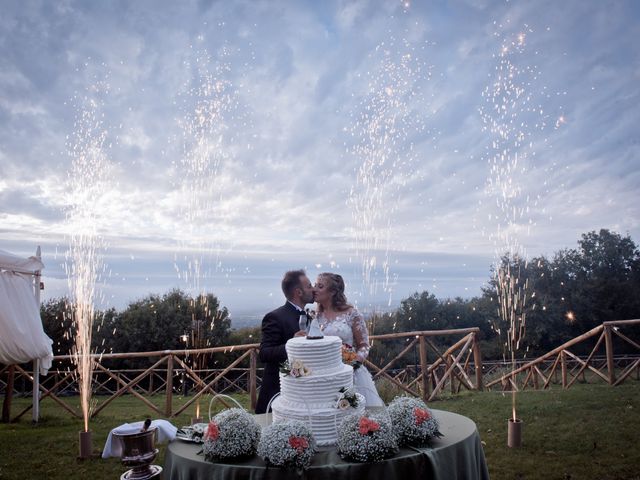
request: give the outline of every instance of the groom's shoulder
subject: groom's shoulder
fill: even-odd
[[[289,308],[287,304],[285,304],[269,312],[265,315],[265,319],[268,317],[280,317],[286,314],[289,310]]]

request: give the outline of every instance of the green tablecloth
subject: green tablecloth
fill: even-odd
[[[306,479],[310,480],[375,479],[393,480],[397,479],[410,480],[419,478],[441,480],[484,480],[489,478],[484,455],[475,423],[466,417],[446,411],[432,410],[438,420],[444,437],[433,441],[431,448],[403,448],[393,457],[384,461],[366,464],[345,462],[338,455],[335,448],[323,448],[315,455],[309,468],[304,473],[267,466],[258,456],[249,459],[235,462],[213,463],[205,461],[202,455],[197,455],[202,446],[176,440],[170,443],[166,452],[163,476],[164,480],[219,480],[262,479],[293,480]]]

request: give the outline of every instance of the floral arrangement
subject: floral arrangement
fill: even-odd
[[[426,444],[434,437],[441,437],[438,422],[422,400],[404,396],[398,396],[388,406],[387,411],[392,423],[400,445],[422,445]]]
[[[203,451],[205,458],[210,461],[255,455],[262,429],[253,416],[243,409],[239,408],[232,408],[223,411],[214,416],[205,430]]]
[[[345,410],[349,408],[355,408],[359,406],[360,401],[354,389],[350,388],[343,387],[338,391],[340,392],[337,397],[335,405],[336,409]]]
[[[362,363],[358,360],[358,356],[356,351],[355,351],[354,347],[348,344],[344,343],[342,346],[342,359],[343,363],[350,365],[354,368],[354,370],[360,367]]]
[[[337,445],[337,450],[340,457],[347,461],[368,462],[380,461],[393,455],[398,451],[396,436],[388,416],[383,414],[376,416],[368,416],[350,415],[343,420],[338,430]]]
[[[311,369],[305,366],[301,360],[296,359],[291,363],[287,360],[280,365],[280,372],[284,374],[285,376],[290,375],[293,377],[302,377],[307,376],[311,374]]]
[[[316,451],[316,443],[311,430],[305,423],[296,420],[292,420],[273,424],[264,429],[258,448],[258,455],[269,465],[287,468],[299,468],[304,469],[308,467],[312,458]]]

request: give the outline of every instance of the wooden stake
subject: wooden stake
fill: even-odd
[[[2,423],[9,423],[10,419],[10,413],[13,394],[15,371],[15,365],[9,365],[7,373],[8,377],[7,382],[5,389],[5,397],[3,402],[2,417]]]

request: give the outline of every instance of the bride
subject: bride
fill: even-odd
[[[318,322],[325,336],[339,336],[343,343],[351,346],[355,349],[358,361],[362,363],[368,355],[370,347],[366,324],[361,314],[352,306],[348,304],[344,293],[345,287],[343,279],[340,275],[332,273],[321,273],[317,278],[315,289],[315,299],[318,305]],[[367,407],[385,406],[376,389],[371,374],[362,364],[360,368],[354,369],[354,384],[356,391],[365,397]]]

